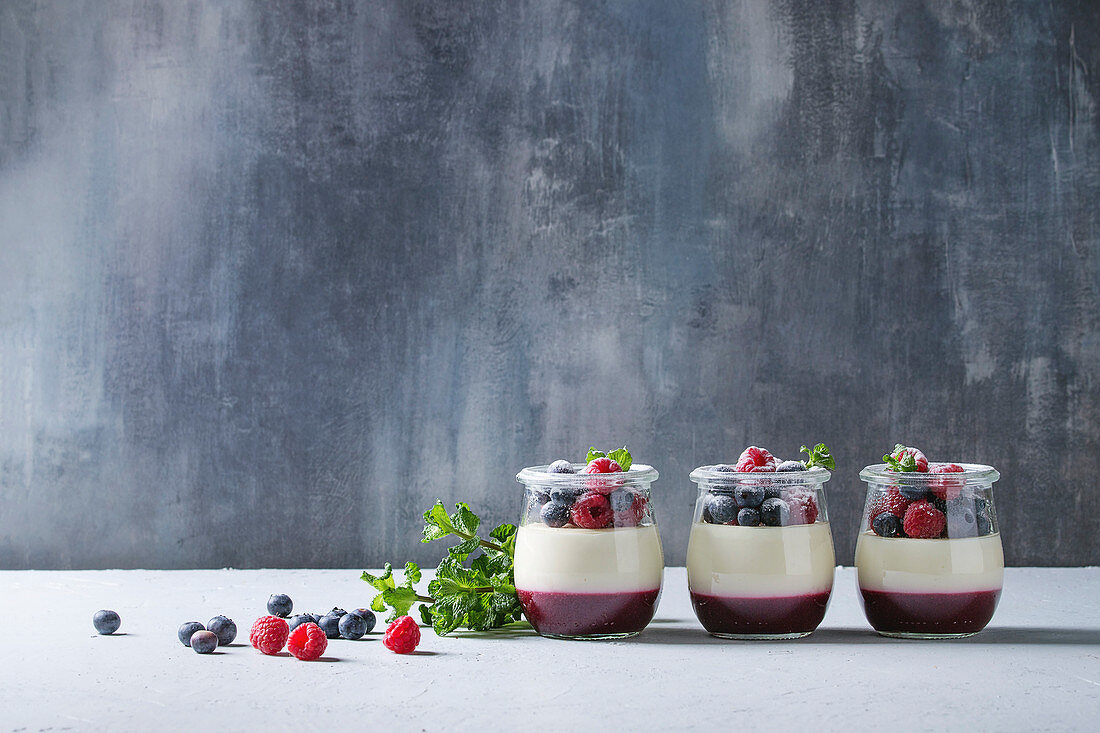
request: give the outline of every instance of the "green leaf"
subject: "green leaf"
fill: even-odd
[[[807,469],[817,466],[820,466],[829,470],[835,470],[835,462],[828,448],[822,443],[818,443],[812,450],[803,445],[800,452],[806,452],[808,457],[803,463]]]
[[[423,531],[423,537],[421,541],[425,543],[448,536],[453,533],[454,529],[447,512],[441,502],[437,501],[436,504],[423,515],[425,523]]]
[[[406,562],[404,572],[406,581],[411,584],[415,584],[421,582],[421,572],[419,566],[415,563],[410,561]]]
[[[590,447],[587,453],[585,462],[587,463],[597,458],[607,457],[605,452],[597,450],[595,447]]]
[[[422,623],[428,626],[433,626],[433,606],[422,602],[419,607]]]
[[[495,528],[490,533],[490,537],[498,542],[502,547],[504,551],[510,558],[514,556],[515,545],[517,533],[517,527],[513,524],[502,524]]]
[[[899,472],[915,472],[917,468],[916,460],[912,453],[903,444],[896,444],[894,449],[891,454],[882,456],[884,461],[892,470]],[[899,459],[893,456],[900,453],[901,458]]]
[[[371,609],[376,612],[381,613],[385,611],[386,607],[382,592],[380,593],[372,600]]]
[[[480,522],[479,517],[471,511],[467,503],[461,502],[456,505],[457,511],[450,517],[453,528],[452,532],[468,535],[476,535]]]
[[[412,587],[403,586],[395,588],[389,589],[381,593],[384,603],[391,608],[391,614],[387,617],[386,621],[391,622],[402,616],[408,615],[411,608],[418,600],[416,591]]]
[[[376,577],[364,570],[360,579],[369,583],[376,589],[380,591],[395,587],[395,583],[392,577],[392,568],[391,564],[387,562],[384,567],[384,571],[382,575]]]
[[[463,560],[467,559],[469,555],[477,551],[480,545],[480,539],[475,536],[459,544],[451,547],[448,551],[449,555],[459,560]]]
[[[607,457],[619,464],[619,465],[624,472],[629,470],[632,463],[632,456],[625,446],[623,448],[614,450],[607,454]]]

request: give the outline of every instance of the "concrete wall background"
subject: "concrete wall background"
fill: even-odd
[[[662,472],[656,500],[669,563],[683,563],[694,491],[686,476],[694,465],[731,459],[752,442],[791,458],[802,442],[827,441],[840,463],[829,497],[839,560],[850,564],[863,490],[857,472],[898,441],[921,446],[931,458],[989,462],[1003,471],[998,508],[1010,564],[1100,563],[1100,12],[1096,3],[902,2],[379,2],[10,2],[0,8],[0,567],[368,566],[439,555],[419,542],[419,514],[436,499],[470,501],[493,522],[519,516],[518,468],[622,442]]]

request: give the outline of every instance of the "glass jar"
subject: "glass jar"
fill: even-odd
[[[687,561],[688,586],[695,613],[706,630],[717,637],[737,639],[790,639],[812,634],[824,617],[833,585],[835,558],[823,487],[832,475],[823,467],[788,473],[742,473],[719,470],[714,466],[701,466],[689,474],[699,490],[689,542]]]
[[[516,477],[524,486],[524,509],[517,534],[514,561],[515,586],[527,619],[541,636],[571,639],[610,639],[634,636],[648,625],[656,610],[663,581],[663,554],[650,497],[650,486],[659,473],[650,466],[635,464],[626,472],[602,474],[581,474],[585,464],[577,464],[572,474],[548,473],[546,465],[524,468]]]
[[[868,490],[855,552],[858,585],[865,614],[872,627],[884,636],[927,639],[965,637],[981,631],[992,617],[1002,589],[1004,564],[1002,546],[993,502],[992,485],[1001,475],[989,465],[961,464],[961,473],[904,473],[887,470],[885,463],[865,467],[860,475]]]

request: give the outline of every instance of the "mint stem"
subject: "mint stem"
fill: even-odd
[[[416,599],[421,602],[430,603],[434,603],[435,599],[429,596],[425,596],[417,594]]]

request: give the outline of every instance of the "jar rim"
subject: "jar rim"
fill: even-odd
[[[690,479],[697,484],[704,484],[732,485],[753,481],[765,480],[772,484],[802,484],[811,483],[822,484],[830,480],[832,473],[823,467],[815,467],[795,472],[743,472],[721,471],[715,470],[716,466],[725,464],[713,464],[696,467],[690,474]]]
[[[888,469],[887,463],[867,465],[860,473],[860,477],[865,483],[917,486],[926,486],[933,483],[948,481],[965,485],[980,485],[991,484],[1000,479],[1000,473],[993,467],[985,464],[955,463],[965,469],[961,472],[947,473],[913,472],[896,472]]]
[[[628,485],[654,482],[659,476],[658,471],[648,464],[633,464],[628,471],[623,472],[592,474],[584,474],[579,472],[588,464],[583,463],[571,464],[576,473],[568,474],[547,472],[548,464],[525,467],[516,476],[517,481],[526,485],[553,486],[566,486],[587,485],[587,481],[594,479],[614,479]]]

